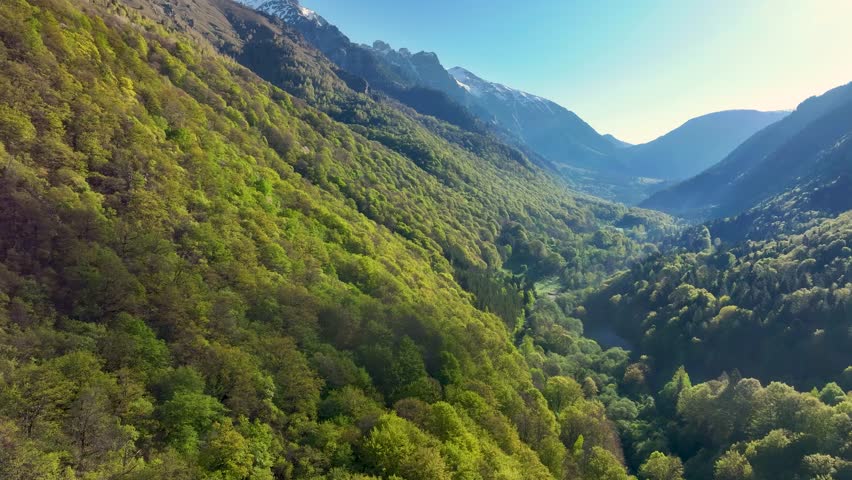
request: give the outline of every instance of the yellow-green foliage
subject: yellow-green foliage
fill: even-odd
[[[0,473],[3,478],[109,478],[316,478],[348,472],[424,472],[463,478],[550,476],[540,458],[559,458],[558,429],[498,317],[475,309],[468,295],[456,283],[441,247],[425,236],[406,239],[371,219],[370,206],[362,208],[340,191],[347,179],[324,185],[336,172],[370,177],[374,161],[403,176],[416,172],[399,155],[367,141],[218,55],[203,52],[154,23],[115,15],[88,3],[86,14],[64,0],[17,0],[0,4],[0,139],[3,143],[0,204],[0,420],[4,441]],[[417,451],[404,458],[369,453],[385,429],[406,421],[387,413],[395,400],[417,397],[432,403],[475,388],[486,402],[468,417],[463,403],[437,403],[438,419],[426,426],[405,423],[406,435],[428,448],[430,471]],[[392,185],[363,191],[378,203],[376,216],[390,215],[394,202],[413,207],[415,196]],[[436,217],[455,235],[468,230],[461,218],[447,218],[430,199],[419,219],[400,218],[424,231]],[[322,405],[343,390],[368,407],[333,414]],[[415,177],[429,188],[462,199],[426,177]],[[544,427],[518,436],[516,426],[539,422]],[[299,173],[326,167],[315,183]],[[454,375],[440,374],[451,357]],[[462,255],[475,263],[479,254],[472,249]],[[449,421],[459,435],[440,432]],[[451,241],[470,250],[476,242]],[[553,473],[559,474],[559,462],[548,461]],[[510,432],[508,442],[491,432]]]
[[[641,350],[669,369],[685,363],[687,369],[706,378],[735,369],[763,380],[784,379],[806,389],[839,379],[844,369],[849,366],[850,320],[852,316],[852,258],[848,245],[852,244],[852,215],[848,212],[797,235],[784,235],[768,240],[718,248],[715,252],[679,253],[660,257],[638,264],[630,271],[615,279],[586,303],[587,321],[611,323],[626,336],[641,342]]]

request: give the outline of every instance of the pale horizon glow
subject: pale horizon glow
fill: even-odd
[[[807,98],[852,81],[852,66],[846,49],[852,44],[852,0],[787,0],[691,2],[652,0],[637,2],[618,1],[582,2],[563,0],[527,0],[521,8],[516,0],[433,0],[426,2],[403,0],[303,0],[304,5],[317,11],[359,44],[381,39],[400,49],[435,51],[446,69],[459,65],[486,79],[553,100],[576,113],[602,134],[609,133],[629,143],[644,143],[668,132],[691,118],[716,111],[734,109],[791,110]]]

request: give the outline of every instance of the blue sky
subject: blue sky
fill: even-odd
[[[380,38],[396,48],[436,51],[445,67],[462,66],[487,79],[549,98],[576,112],[601,133],[611,133],[624,140],[636,143],[652,140],[697,115],[738,107],[771,110],[791,109],[806,98],[852,80],[852,62],[847,49],[852,45],[852,1],[844,0],[585,1],[554,0],[303,0],[303,4],[323,15],[356,42],[369,43]]]

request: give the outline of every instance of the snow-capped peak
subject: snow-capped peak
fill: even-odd
[[[321,26],[329,24],[324,18],[315,12],[303,6],[296,0],[239,0],[247,6],[282,19],[288,23],[292,23],[307,20]]]
[[[456,81],[460,86],[474,96],[479,97],[487,93],[493,89],[493,85],[477,76],[465,69],[460,67],[455,67],[448,70],[448,72]]]
[[[485,95],[491,95],[499,98],[503,100],[510,100],[525,104],[534,104],[541,108],[550,109],[551,102],[541,97],[508,87],[501,84],[487,81],[481,78],[469,71],[461,67],[453,67],[447,71],[456,81],[460,86],[476,97],[481,97]]]

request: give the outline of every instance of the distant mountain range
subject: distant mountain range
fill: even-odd
[[[379,92],[389,96],[425,115],[430,115],[469,130],[479,129],[475,117],[462,106],[464,94],[440,63],[435,54],[423,52],[412,54],[406,50],[395,51],[382,42],[376,42],[373,47],[354,43],[335,26],[313,11],[302,6],[295,0],[241,0],[244,4],[284,21],[298,32],[313,46],[344,71],[351,88],[364,93]]]
[[[458,120],[430,112],[410,94],[412,89],[429,89],[440,92],[467,108],[481,120],[508,134],[511,139],[529,146],[538,153],[554,163],[578,166],[597,166],[617,148],[617,144],[601,135],[574,113],[549,100],[485,80],[460,67],[446,70],[435,53],[427,52],[413,53],[404,48],[395,49],[385,42],[377,41],[371,46],[354,44],[335,26],[316,13],[300,5],[294,0],[245,0],[246,4],[282,19],[295,28],[312,44],[339,66],[351,73],[363,77],[370,86],[402,101],[420,112],[434,115],[457,124]],[[419,95],[427,94],[420,90]]]
[[[712,113],[689,120],[681,126],[653,141],[639,145],[631,145],[610,135],[602,135],[576,114],[550,100],[485,79],[462,67],[445,69],[437,55],[430,52],[413,53],[405,48],[395,49],[386,42],[377,41],[370,45],[356,44],[320,15],[300,5],[297,0],[243,0],[247,5],[285,21],[342,70],[337,74],[355,90],[376,95],[386,95],[425,115],[430,115],[470,131],[491,131],[526,152],[531,159],[560,172],[573,188],[595,195],[628,203],[637,203],[677,182],[698,174],[726,157],[746,139],[785,117],[789,112],[763,112],[751,110],[735,110]],[[689,201],[679,205],[672,193],[661,193],[643,205],[675,213],[694,215],[696,210],[706,210],[708,206]],[[692,192],[696,198],[705,198],[698,192]],[[676,204],[669,205],[668,197]]]
[[[603,163],[617,148],[616,144],[599,133],[574,113],[550,100],[483,79],[462,67],[454,67],[448,71],[467,94],[466,104],[484,120],[495,124],[509,132],[515,139],[529,146],[552,162],[596,169],[606,169]]]
[[[852,83],[834,89],[818,97],[812,97],[804,102],[790,115],[753,135],[723,160],[697,176],[654,195],[642,203],[643,206],[695,219],[708,219],[732,216],[757,206],[762,202],[789,191],[817,189],[841,181],[852,172],[849,140],[852,135]],[[830,202],[840,202],[852,206],[852,195],[834,195]],[[823,208],[833,208],[831,204]]]
[[[690,120],[674,130],[650,142],[626,148],[616,153],[621,165],[629,172],[637,176],[656,178],[667,180],[683,180],[699,173],[724,158],[740,144],[756,132],[785,117],[790,112],[764,112],[752,110],[728,110],[704,115]]]
[[[549,100],[485,80],[458,66],[446,71],[436,54],[429,52],[413,53],[404,48],[394,49],[386,42],[376,41],[370,46],[353,43],[335,26],[316,13],[299,5],[296,0],[243,0],[247,5],[284,20],[342,69],[365,80],[369,89],[387,94],[418,111],[466,128],[474,127],[471,119],[448,103],[453,102],[465,108],[484,124],[503,134],[510,141],[528,147],[553,164],[604,170],[607,158],[624,143],[601,135],[574,113]]]

